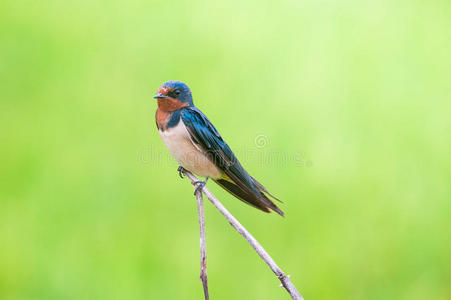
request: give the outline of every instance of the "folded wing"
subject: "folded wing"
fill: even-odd
[[[270,212],[270,209],[283,216],[284,214],[274,203],[269,197],[278,200],[267,191],[266,188],[247,173],[229,147],[209,120],[201,111],[194,107],[188,107],[181,110],[181,117],[190,135],[193,142],[208,155],[209,159],[219,168],[224,172],[223,178],[213,178],[216,183],[235,196],[246,203],[265,212]]]

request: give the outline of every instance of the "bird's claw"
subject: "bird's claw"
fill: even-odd
[[[192,183],[195,185],[196,185],[195,192],[194,190],[194,194],[195,196],[197,192],[201,192],[202,190],[205,186],[208,180],[208,178],[204,181],[196,181]]]
[[[185,169],[181,166],[179,166],[177,170],[179,173],[180,178],[184,179],[182,178],[185,178],[183,176],[183,172]]]

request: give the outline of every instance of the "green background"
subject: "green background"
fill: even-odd
[[[2,0],[0,10],[0,299],[203,299],[199,273],[199,242],[196,206],[190,183],[177,177],[176,166],[157,134],[154,118],[156,103],[152,97],[162,82],[181,79],[191,87],[196,105],[207,114],[249,171],[282,200],[286,218],[260,212],[245,205],[209,182],[212,191],[265,247],[307,299],[451,299],[451,118],[451,2],[438,0],[428,1],[252,1],[38,1]],[[209,283],[212,299],[290,299],[270,270],[212,206],[206,202]]]

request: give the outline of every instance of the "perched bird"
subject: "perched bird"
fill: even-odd
[[[158,108],[156,112],[156,123],[160,135],[164,143],[176,161],[180,164],[179,173],[183,168],[202,177],[206,177],[206,181],[197,181],[197,189],[202,188],[210,177],[223,188],[242,201],[256,208],[268,213],[272,210],[283,216],[284,214],[274,203],[270,198],[280,201],[268,192],[265,187],[249,174],[242,166],[227,144],[209,120],[193,103],[191,91],[187,85],[178,81],[168,81],[160,86],[155,97],[158,103]]]

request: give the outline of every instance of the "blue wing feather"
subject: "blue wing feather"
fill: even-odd
[[[271,196],[264,187],[251,176],[247,172],[242,166],[230,148],[213,125],[203,113],[195,107],[189,107],[181,109],[181,118],[189,132],[192,139],[208,156],[212,162],[226,174],[233,182],[233,186],[227,183],[216,180],[217,183],[240,199],[249,204],[264,211],[269,212],[270,208],[283,216],[283,212],[263,193],[266,193]]]

